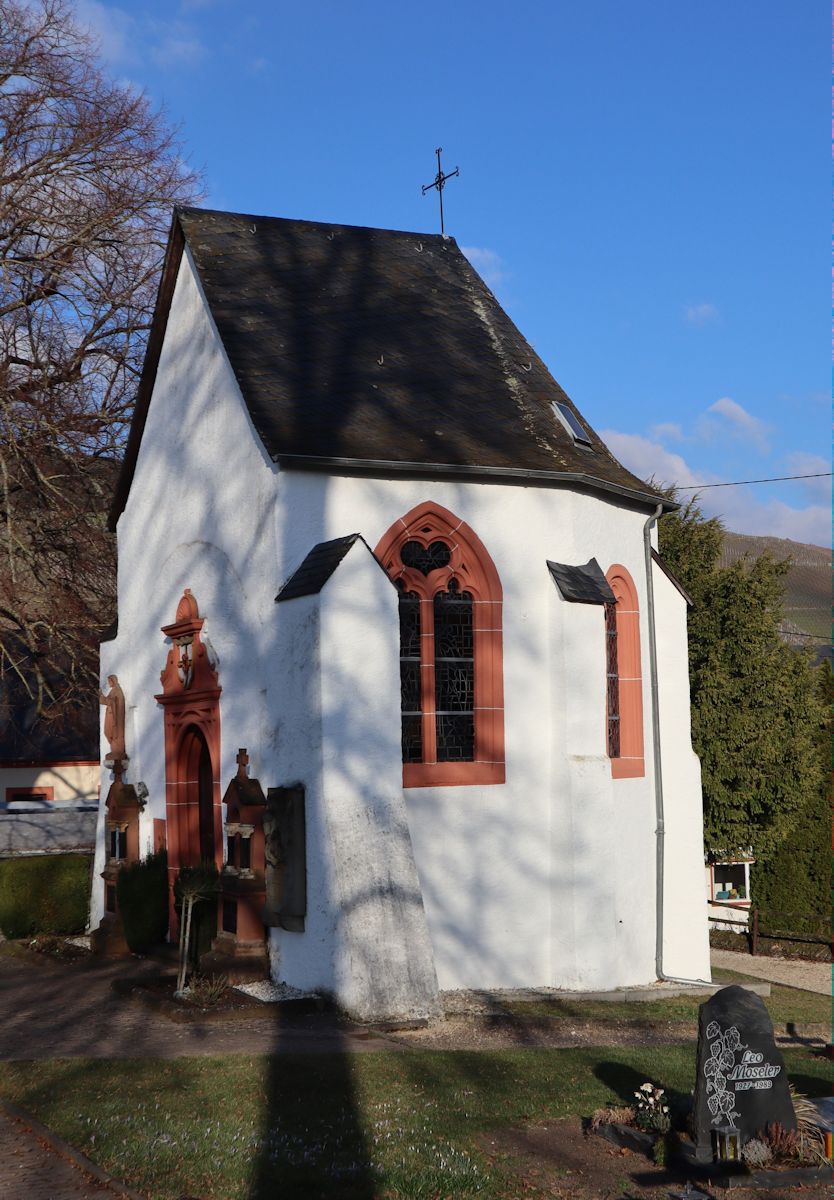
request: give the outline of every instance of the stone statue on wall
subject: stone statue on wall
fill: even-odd
[[[110,689],[106,695],[100,691],[99,702],[106,707],[104,723],[104,734],[109,744],[109,749],[104,761],[111,764],[120,764],[127,759],[125,740],[125,698],[116,675],[109,675],[107,679]]]

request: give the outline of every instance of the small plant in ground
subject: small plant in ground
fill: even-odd
[[[757,1138],[753,1138],[744,1145],[742,1151],[742,1159],[750,1168],[763,1168],[771,1162],[773,1155],[771,1150],[767,1143]]]
[[[181,904],[180,921],[180,964],[175,995],[177,998],[183,994],[187,977],[189,955],[191,948],[191,938],[192,916],[195,905],[208,901],[215,897],[219,887],[219,873],[213,864],[205,862],[198,866],[190,867],[181,867],[175,882],[175,898]]]
[[[764,1131],[760,1136],[771,1151],[773,1159],[782,1162],[797,1160],[800,1156],[800,1135],[798,1130],[791,1130],[784,1128],[779,1122],[772,1122],[767,1125]]]
[[[590,1127],[592,1131],[596,1131],[600,1126],[608,1124],[616,1124],[633,1125],[635,1121],[635,1110],[633,1106],[605,1106],[595,1110],[591,1116]]]
[[[669,1107],[663,1100],[665,1093],[664,1089],[658,1088],[649,1082],[645,1082],[634,1094],[637,1101],[635,1109],[635,1122],[638,1127],[646,1132],[667,1133],[671,1127],[671,1120],[669,1114]]]
[[[193,975],[187,990],[187,997],[190,1002],[202,1008],[214,1007],[221,1002],[229,986],[228,976],[224,975],[205,976]]]
[[[818,1123],[818,1112],[816,1108],[806,1096],[795,1091],[793,1085],[789,1085],[791,1097],[797,1121],[799,1137],[799,1151],[801,1160],[823,1164],[828,1162],[825,1152],[824,1134]]]
[[[665,1166],[667,1161],[668,1153],[666,1138],[662,1136],[657,1139],[653,1149],[652,1156],[654,1163],[658,1166]]]

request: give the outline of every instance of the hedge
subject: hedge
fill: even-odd
[[[116,883],[118,907],[126,940],[130,949],[135,953],[144,953],[153,946],[165,940],[168,926],[168,886],[167,855],[165,850],[149,855],[143,860],[123,866],[118,874]]]
[[[24,856],[0,860],[0,929],[8,938],[20,938],[39,933],[72,934],[83,932],[88,923],[92,859],[90,854],[62,854],[56,855]]]

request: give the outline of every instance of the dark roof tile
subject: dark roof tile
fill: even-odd
[[[282,587],[275,599],[279,602],[319,593],[355,542],[362,535],[355,533],[350,535],[320,543],[313,547],[300,565]]]
[[[592,557],[587,564],[575,566],[557,563],[547,560],[547,566],[563,597],[566,601],[596,604],[614,603],[616,598],[596,559]]]

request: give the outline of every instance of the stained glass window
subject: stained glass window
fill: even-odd
[[[374,551],[399,591],[401,730],[404,787],[421,787],[505,782],[502,675],[502,588],[494,564],[474,531],[463,520],[434,502],[424,501],[391,525]],[[476,631],[475,612],[480,618]]]
[[[402,750],[404,762],[421,762],[423,757],[422,736],[421,657],[420,600],[417,593],[401,591],[399,601],[401,702],[402,720]]]
[[[401,560],[406,567],[411,567],[418,570],[426,577],[433,570],[439,569],[449,564],[451,556],[450,548],[445,543],[438,540],[425,547],[415,540],[409,540],[402,547],[400,554]]]
[[[451,579],[448,591],[436,593],[433,604],[435,645],[435,694],[437,729],[437,761],[474,761],[474,666],[473,643],[473,598],[469,592],[459,592],[457,580]]]
[[[605,610],[607,692],[607,740],[609,757],[617,759],[620,755],[620,696],[617,639],[617,616],[615,603],[606,603]]]

